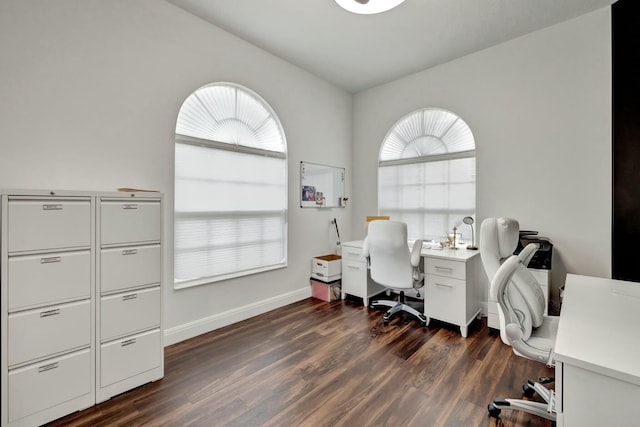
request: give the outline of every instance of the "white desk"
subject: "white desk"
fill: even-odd
[[[439,250],[423,248],[421,253],[424,262],[425,282],[425,289],[424,294],[425,306],[424,311],[428,324],[431,318],[441,320],[459,326],[463,337],[467,337],[468,325],[481,314],[481,299],[483,286],[486,286],[487,280],[482,265],[479,251],[473,251],[462,248],[456,250],[450,249]],[[361,255],[363,240],[342,243],[342,298],[347,294],[362,298],[365,306],[369,304],[370,297],[381,292],[385,289],[372,281],[367,273],[366,259]]]
[[[558,426],[640,426],[640,283],[635,283],[568,274],[566,280],[564,297],[554,351],[556,363],[556,403],[558,414]]]

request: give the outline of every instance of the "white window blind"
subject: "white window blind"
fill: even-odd
[[[387,135],[381,149],[380,156],[378,187],[379,214],[388,215],[393,219],[408,223],[409,239],[443,240],[455,225],[465,239],[471,240],[471,228],[461,225],[464,216],[475,216],[476,190],[475,144],[471,132],[466,123],[454,114],[441,109],[425,109],[410,114],[397,122]]]
[[[175,175],[174,274],[176,288],[196,285],[285,266],[287,253],[286,236],[286,159],[284,153],[284,138],[278,119],[258,96],[232,84],[218,84],[200,89],[185,101],[178,120],[176,140]]]

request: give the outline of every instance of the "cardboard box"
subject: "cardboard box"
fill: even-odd
[[[324,301],[329,302],[341,299],[341,280],[336,280],[328,283],[319,281],[311,277],[310,282],[312,289],[312,295],[313,297]]]
[[[341,256],[333,254],[314,257],[312,260],[311,276],[316,279],[325,282],[331,282],[341,278]]]

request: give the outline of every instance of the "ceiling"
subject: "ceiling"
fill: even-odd
[[[373,15],[356,15],[342,9],[332,0],[167,0],[179,7],[251,43],[351,92],[357,92],[463,56],[537,30],[610,5],[617,0],[408,0],[389,12]]]

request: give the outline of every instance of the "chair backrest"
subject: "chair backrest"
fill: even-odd
[[[503,261],[513,254],[518,242],[519,236],[519,224],[517,220],[509,218],[487,218],[481,223],[480,238],[480,253],[484,268],[490,282],[496,273]]]
[[[490,291],[495,297],[504,319],[501,332],[501,337],[505,343],[511,345],[516,353],[527,358],[548,363],[553,342],[549,342],[545,344],[540,342],[535,345],[530,345],[527,341],[531,336],[534,313],[538,310],[538,294],[528,291],[522,292],[522,286],[516,284],[516,274],[537,250],[539,245],[532,243],[523,249],[519,255],[512,255],[503,262],[492,279]]]
[[[531,258],[533,249],[528,249],[519,259],[510,278],[513,286],[506,287],[507,297],[516,311],[522,313],[518,322],[522,328],[524,340],[528,339],[533,329],[540,326],[544,320],[545,300],[544,295],[535,277],[527,270],[526,265]],[[517,220],[510,218],[486,218],[481,225],[481,238],[480,243],[481,259],[491,285],[489,295],[490,301],[498,301],[498,289],[494,284],[494,278],[500,267],[515,251],[519,238],[519,224]],[[507,322],[505,308],[498,304],[501,324],[501,337],[504,342],[510,344],[503,325]]]
[[[408,289],[413,288],[413,280],[412,276],[413,270],[407,239],[407,223],[397,221],[377,220],[369,223],[363,246],[363,255],[369,258],[371,279],[380,285],[391,288]]]

